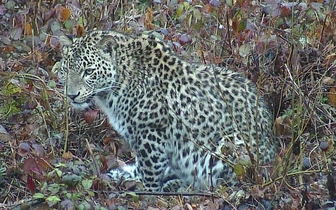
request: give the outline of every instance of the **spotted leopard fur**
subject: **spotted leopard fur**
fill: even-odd
[[[196,189],[203,189],[221,184],[231,185],[237,183],[238,179],[233,171],[235,164],[243,162],[249,165],[256,165],[256,159],[259,164],[271,163],[276,153],[275,143],[272,137],[272,119],[264,101],[259,95],[254,84],[243,76],[228,69],[186,62],[177,57],[167,45],[153,35],[146,35],[135,37],[126,35],[112,31],[91,31],[83,37],[74,39],[67,37],[61,38],[63,45],[61,67],[67,76],[66,91],[69,99],[75,107],[84,107],[89,103],[94,102],[107,116],[113,128],[117,131],[136,153],[136,162],[134,170],[124,173],[131,173],[131,177],[139,179],[147,190],[154,191],[178,190],[175,188],[191,186]]]

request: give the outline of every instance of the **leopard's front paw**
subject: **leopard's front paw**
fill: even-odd
[[[115,182],[118,186],[126,190],[131,190],[133,191],[142,189],[142,185],[139,177],[137,177],[135,171],[136,171],[136,167],[133,165],[127,165],[120,168],[118,168],[110,170],[107,174],[111,180],[111,181]]]

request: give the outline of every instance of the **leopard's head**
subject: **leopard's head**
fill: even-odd
[[[94,95],[109,89],[114,85],[117,78],[115,66],[115,54],[113,49],[114,39],[111,33],[103,31],[93,31],[82,37],[76,38],[65,36],[60,37],[60,41],[62,45],[62,50],[61,71],[66,84],[66,94],[72,104],[76,107],[87,107]]]

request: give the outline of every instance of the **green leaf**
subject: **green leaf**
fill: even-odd
[[[134,202],[138,202],[139,200],[139,195],[138,195],[134,192],[126,192],[127,195],[131,196],[131,197]]]
[[[86,22],[87,23],[85,19],[83,17],[79,17],[78,21],[78,25],[79,24],[83,26],[86,26]]]
[[[92,191],[87,191],[87,194],[91,197],[92,197],[96,194]]]
[[[45,198],[45,195],[41,193],[35,193],[33,196],[33,198],[37,199],[41,199]]]
[[[249,43],[246,43],[242,45],[239,47],[239,55],[243,57],[247,57],[251,52],[251,47]]]
[[[226,0],[226,4],[230,7],[234,6],[233,5],[233,0]]]
[[[244,168],[242,164],[239,163],[234,166],[234,171],[237,176],[243,176],[245,172]]]
[[[182,15],[184,11],[184,7],[183,4],[179,4],[179,5],[176,11],[176,16],[177,18],[181,16]]]
[[[190,6],[189,2],[185,1],[183,4],[183,5],[185,9],[186,10],[187,10],[191,7]]]
[[[86,202],[82,202],[82,203],[78,205],[78,209],[81,210],[83,210],[90,209],[90,205]]]
[[[54,169],[54,170],[59,178],[60,177],[62,176],[62,171],[57,168]]]
[[[71,193],[67,192],[65,195],[65,196],[67,199],[71,199],[73,197]]]
[[[61,201],[61,199],[57,196],[53,195],[55,196],[50,196],[46,198],[46,200],[49,206],[52,206]]]
[[[47,201],[58,202],[62,200],[58,197],[59,196],[54,195],[52,196],[50,196],[46,198]]]
[[[79,184],[81,180],[81,176],[79,176],[75,174],[65,174],[62,178],[62,183],[63,183],[70,187],[75,187]]]
[[[82,180],[82,185],[85,190],[87,190],[91,188],[92,186],[92,180],[84,179],[86,180]]]
[[[242,18],[240,22],[239,23],[238,28],[238,32],[242,32],[245,28],[246,30],[247,22],[247,18]]]
[[[11,0],[9,0],[5,5],[7,9],[11,9],[10,10],[15,8],[16,4],[15,1]]]
[[[193,11],[193,15],[195,19],[200,20],[202,18],[201,13],[199,9],[194,9]]]
[[[203,25],[204,22],[205,21],[202,20],[198,21],[199,22],[193,24],[193,28],[198,31],[199,30],[202,28],[204,24]]]
[[[2,93],[5,95],[13,95],[15,93],[20,93],[21,91],[21,89],[13,84],[14,83],[9,82],[6,86],[6,88],[2,90]]]
[[[57,168],[62,167],[67,167],[67,165],[63,163],[59,163],[55,164],[56,169]]]
[[[73,22],[70,20],[66,20],[64,23],[65,28],[68,29],[72,29],[73,27]]]
[[[48,86],[51,88],[56,88],[56,82],[53,80],[49,80],[48,82]]]

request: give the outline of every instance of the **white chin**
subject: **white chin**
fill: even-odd
[[[76,109],[85,109],[89,107],[89,103],[73,103],[72,101],[71,105]]]

